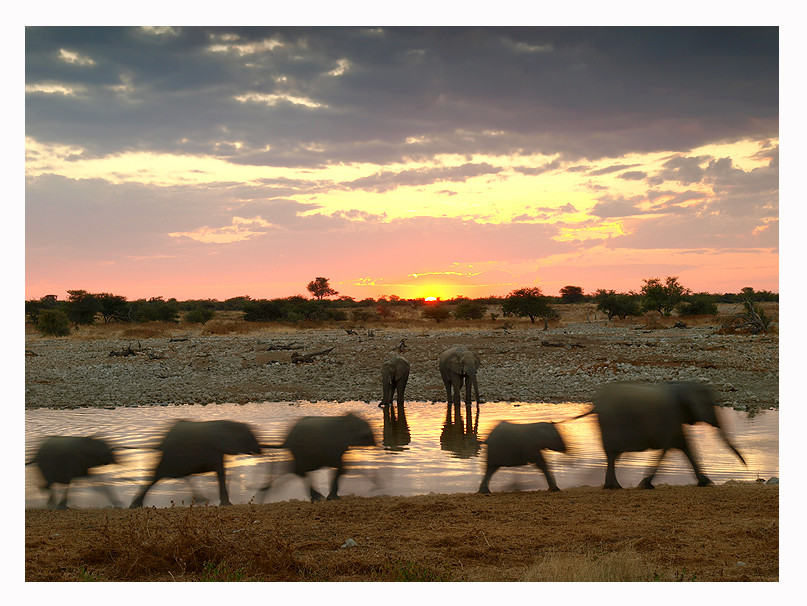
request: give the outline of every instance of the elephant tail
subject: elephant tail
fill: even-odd
[[[596,408],[592,407],[591,409],[579,415],[556,422],[559,423],[563,423],[576,420],[587,416],[596,413]]]

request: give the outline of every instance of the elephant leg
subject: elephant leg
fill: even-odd
[[[487,467],[481,483],[477,492],[483,494],[490,494],[489,486],[489,482],[493,474],[499,467]]]
[[[684,454],[692,467],[698,481],[697,484],[700,487],[709,486],[714,484],[702,470],[696,460],[686,440],[684,438],[678,446],[679,448]]]
[[[537,454],[536,467],[542,471],[547,481],[549,486],[548,490],[553,492],[560,490],[556,483],[555,479],[548,466],[540,450]]]
[[[132,502],[130,505],[130,508],[137,508],[143,506],[143,502],[146,494],[150,489],[160,478],[154,477],[142,490]]]
[[[226,478],[224,466],[222,462],[218,467],[216,471],[218,479],[219,490],[220,500],[220,506],[226,506],[231,505],[227,489],[226,482]]]
[[[667,449],[663,449],[660,455],[657,459],[655,464],[650,468],[646,477],[642,479],[638,486],[639,488],[648,489],[654,489],[655,487],[652,483],[653,478],[655,475],[661,463],[661,462],[667,451]]]
[[[610,451],[606,452],[607,464],[607,468],[604,489],[621,489],[621,486],[617,480],[615,472],[615,466],[616,460],[621,453]]]
[[[337,469],[332,481],[329,494],[326,500],[333,500],[338,499],[338,485],[340,476],[344,473],[344,469],[341,464]]]

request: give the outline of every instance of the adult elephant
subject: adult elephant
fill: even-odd
[[[399,406],[403,406],[404,402],[404,394],[410,371],[410,364],[407,359],[400,355],[393,353],[388,358],[383,361],[381,369],[382,379],[382,399],[379,406],[390,405],[395,397]]]
[[[461,400],[461,388],[465,385],[465,403],[470,406],[472,399],[472,388],[478,404],[485,401],[480,398],[477,379],[477,371],[481,364],[479,356],[474,352],[461,345],[456,345],[442,352],[438,359],[438,365],[446,390],[448,403],[458,407]]]
[[[489,482],[492,476],[500,467],[515,467],[534,463],[543,473],[549,486],[549,491],[559,491],[558,486],[540,450],[548,449],[559,452],[566,452],[566,446],[554,423],[546,422],[528,423],[524,424],[501,421],[490,433],[484,442],[487,446],[486,469],[478,493],[489,494]]]
[[[336,472],[331,483],[328,500],[337,499],[339,478],[346,471],[342,456],[352,446],[375,446],[376,442],[370,425],[363,419],[351,412],[340,416],[303,417],[295,423],[280,446],[270,446],[277,448],[285,448],[290,450],[293,458],[293,472],[308,483],[310,496],[312,501],[324,500],[324,496],[315,490],[306,474],[324,467],[335,468]],[[259,495],[264,495],[271,488],[272,480],[259,489]]]
[[[142,507],[146,492],[162,478],[182,478],[198,473],[215,472],[218,478],[220,505],[230,505],[226,482],[224,463],[224,455],[249,454],[261,454],[261,448],[250,426],[244,423],[227,420],[197,421],[179,420],[169,430],[158,447],[162,454],[151,480],[131,503],[130,508]]]
[[[604,489],[621,489],[615,473],[616,460],[622,453],[655,449],[662,451],[646,477],[640,481],[639,487],[650,489],[654,488],[652,481],[666,452],[675,448],[682,451],[692,467],[699,487],[714,484],[703,472],[694,456],[682,426],[704,422],[717,428],[722,439],[745,465],[744,459],[719,423],[716,413],[716,402],[714,393],[708,385],[696,382],[669,382],[657,384],[633,383],[616,383],[607,385],[595,396],[593,408],[576,419],[591,414],[597,415],[607,462],[607,468]]]
[[[33,464],[37,465],[44,479],[43,488],[49,491],[48,508],[67,509],[67,500],[70,483],[75,479],[90,476],[89,470],[93,468],[116,463],[112,449],[106,441],[97,437],[50,436],[42,443],[34,457],[26,465]],[[101,488],[115,507],[120,505],[108,485],[100,484]],[[54,484],[64,484],[65,488],[61,500],[56,504],[57,495]]]

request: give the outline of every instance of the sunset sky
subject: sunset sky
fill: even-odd
[[[519,287],[538,286],[550,296],[566,285],[627,291],[641,289],[643,278],[673,276],[692,291],[737,292],[745,286],[779,292],[779,33],[777,28],[296,28],[98,28],[28,27],[25,32],[25,299],[80,289],[139,298],[269,298],[305,294],[308,281],[324,275],[339,293],[359,299],[393,294],[407,298],[504,295]]]

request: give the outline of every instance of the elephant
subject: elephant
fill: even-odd
[[[162,454],[151,480],[131,503],[130,508],[142,507],[146,492],[162,478],[186,478],[194,473],[217,472],[221,505],[231,505],[225,481],[224,454],[261,454],[262,450],[250,426],[244,423],[227,420],[197,421],[179,420],[169,430],[158,447]]]
[[[399,406],[403,406],[404,402],[404,394],[410,371],[410,363],[402,356],[396,353],[392,353],[382,364],[382,382],[383,392],[382,399],[379,406],[391,405],[394,395]]]
[[[36,463],[44,479],[44,488],[49,491],[48,508],[67,509],[67,500],[69,487],[72,480],[78,478],[89,477],[89,470],[92,468],[116,463],[112,449],[107,442],[100,438],[92,437],[50,436],[42,443],[33,459],[25,464],[27,465]],[[101,484],[101,488],[115,507],[120,507],[109,486]],[[62,499],[56,504],[56,492],[52,484],[66,484]]]
[[[479,356],[474,352],[459,344],[443,351],[438,358],[438,365],[446,390],[448,403],[458,407],[461,400],[461,389],[464,383],[466,395],[465,399],[466,405],[470,406],[472,399],[472,388],[476,397],[477,405],[485,401],[480,397],[477,380],[477,371],[481,364]]]
[[[507,421],[502,421],[494,427],[484,442],[487,446],[486,469],[478,493],[489,494],[489,480],[499,467],[515,467],[534,463],[543,473],[549,486],[548,491],[559,491],[557,484],[540,450],[547,449],[559,452],[566,452],[566,446],[555,424],[550,422],[522,423],[514,423]]]
[[[639,488],[654,489],[652,481],[667,450],[674,448],[681,450],[687,458],[696,476],[698,486],[706,486],[714,484],[703,472],[693,455],[692,450],[683,430],[683,425],[704,422],[717,428],[723,441],[737,456],[745,466],[745,461],[740,453],[732,443],[717,419],[715,394],[708,385],[697,382],[680,381],[655,384],[625,382],[606,385],[597,393],[591,410],[574,418],[579,418],[591,414],[597,415],[607,462],[604,489],[621,489],[615,473],[616,460],[622,453],[655,449],[661,449],[660,456],[639,484]]]
[[[293,459],[293,472],[308,483],[311,501],[320,501],[325,497],[313,488],[308,473],[324,467],[335,468],[336,473],[332,480],[327,500],[338,499],[338,484],[340,476],[346,473],[342,455],[352,446],[375,446],[376,442],[370,425],[362,418],[352,413],[348,413],[340,416],[331,416],[303,417],[292,426],[282,445],[273,447],[290,449]],[[259,489],[259,495],[263,495],[271,488],[272,480]]]

